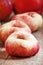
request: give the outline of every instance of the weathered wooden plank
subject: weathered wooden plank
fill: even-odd
[[[0,51],[0,65],[4,64],[5,60],[7,59],[8,55],[5,51],[5,48],[2,48],[1,46]]]
[[[17,58],[13,57],[12,59],[12,57],[8,57],[8,58],[4,64],[5,65],[43,65],[43,57],[42,48],[39,53],[38,52],[35,56],[28,58]]]

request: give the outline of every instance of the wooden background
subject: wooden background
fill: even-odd
[[[40,49],[38,53],[35,55],[31,57],[23,58],[16,57],[12,57],[6,53],[4,48],[3,43],[0,43],[0,65],[43,65],[43,28],[40,29],[40,30],[33,33],[33,34],[38,40],[40,45]]]

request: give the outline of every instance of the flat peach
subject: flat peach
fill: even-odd
[[[28,56],[32,56],[36,54],[38,52],[39,48],[39,44],[37,43],[39,43],[35,37],[30,33],[27,33],[26,30],[24,34],[24,31],[18,31],[13,33],[7,38],[7,39],[5,43],[5,48],[8,54],[16,56],[27,57]]]

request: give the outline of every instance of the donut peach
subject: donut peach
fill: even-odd
[[[7,53],[11,55],[23,57],[31,56],[35,55],[38,51],[40,46],[39,47],[39,42],[37,40],[32,34],[25,31],[25,34],[24,31],[17,31],[16,33],[16,31],[10,35],[7,39],[5,43],[5,48]]]
[[[0,31],[0,39],[4,42],[10,34],[18,30],[25,30],[29,32],[31,32],[30,28],[27,26],[28,25],[23,22],[19,20],[14,20],[9,22],[8,22],[2,25],[1,24]]]
[[[16,19],[17,20],[22,20],[23,21],[29,26],[32,31],[33,32],[40,29],[42,26],[42,16],[39,14],[35,12],[27,12],[27,13],[15,15],[12,17],[12,20]]]

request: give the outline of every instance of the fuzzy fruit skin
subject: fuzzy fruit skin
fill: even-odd
[[[25,12],[27,13],[18,14],[13,16],[11,20],[20,20],[25,22],[30,28],[32,32],[33,32],[40,29],[42,26],[42,16],[36,12]]]
[[[11,0],[0,0],[0,20],[4,20],[7,19],[10,15],[12,11],[12,5]]]
[[[13,0],[13,7],[15,12],[18,13],[22,13],[32,11],[39,11],[40,8],[41,10],[42,6],[42,2],[43,0]]]
[[[37,12],[41,15],[43,14],[43,7],[41,10],[40,8]]]
[[[25,33],[22,31],[18,32],[20,31],[16,32],[15,32],[10,35],[7,39],[5,43],[5,48],[8,54],[16,56],[24,57],[31,56],[35,55],[39,50],[39,46],[38,42],[34,36],[30,33],[25,32]]]
[[[31,33],[31,31],[29,27],[22,21],[18,20],[15,20],[8,22],[2,25],[1,24],[0,31],[0,41],[1,39],[4,43],[5,41],[8,37],[9,35],[16,31],[21,30],[26,30],[26,31]]]

